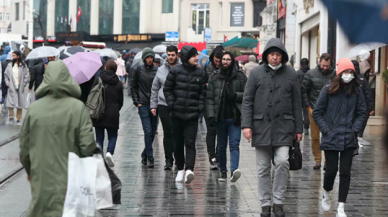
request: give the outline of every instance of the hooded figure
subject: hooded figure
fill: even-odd
[[[245,73],[247,77],[249,77],[251,70],[255,67],[259,66],[259,63],[258,65],[257,60],[255,56],[254,55],[250,55],[249,58],[249,62],[247,63],[243,66],[243,70]]]
[[[92,156],[96,147],[92,125],[89,113],[83,103],[78,100],[81,93],[79,86],[71,76],[65,64],[61,61],[53,61],[48,64],[43,82],[38,89],[36,94],[40,99],[30,105],[21,129],[20,138],[20,160],[29,177],[31,186],[32,198],[28,212],[28,216],[39,216],[43,217],[62,216],[63,208],[67,189],[68,167],[68,156],[69,152],[75,152],[79,157]]]
[[[3,54],[1,56],[1,62],[6,61],[7,57],[8,57],[8,53],[10,53],[11,49],[10,50],[10,46],[5,46]]]
[[[264,64],[254,68],[251,73],[246,85],[242,105],[242,126],[244,135],[256,150],[256,159],[258,171],[259,197],[263,211],[262,216],[271,216],[271,196],[273,195],[273,206],[275,215],[280,216],[284,216],[283,207],[283,202],[287,185],[289,170],[289,148],[293,145],[295,137],[299,142],[302,137],[303,128],[302,107],[297,74],[294,69],[286,65],[289,59],[285,48],[280,39],[272,38],[267,44],[263,53],[263,60]],[[271,191],[271,162],[273,158],[275,169],[273,184],[273,194]]]

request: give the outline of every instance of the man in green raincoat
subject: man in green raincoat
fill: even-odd
[[[82,95],[79,86],[71,76],[65,64],[60,61],[50,62],[45,72],[45,76],[43,82],[37,90],[36,95],[41,99],[30,105],[21,129],[20,140],[20,160],[26,171],[31,184],[32,199],[27,216],[34,217],[47,217],[62,216],[67,187],[68,167],[68,153],[73,152],[81,157],[86,156],[91,156],[94,152],[96,146],[90,117],[83,103],[77,99]]]

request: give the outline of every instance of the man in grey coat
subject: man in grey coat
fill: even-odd
[[[256,157],[259,197],[261,203],[262,209],[261,217],[271,217],[271,160],[274,159],[275,169],[273,183],[273,210],[276,217],[284,217],[283,202],[285,195],[288,178],[289,168],[289,149],[293,144],[294,139],[299,143],[302,138],[303,127],[302,108],[299,84],[297,74],[294,69],[286,65],[289,58],[286,50],[280,39],[272,38],[267,44],[263,53],[263,60],[264,64],[254,68],[251,72],[246,85],[242,105],[242,127],[244,136],[252,145],[256,150]]]
[[[170,110],[168,107],[166,100],[164,96],[163,89],[166,78],[171,68],[179,64],[177,56],[178,51],[177,47],[172,45],[167,47],[166,51],[167,55],[167,61],[159,68],[153,81],[151,92],[151,111],[154,116],[156,116],[158,110],[160,118],[162,123],[164,134],[163,142],[165,155],[166,164],[163,170],[171,170],[173,166],[174,158],[173,159],[174,145],[173,134],[171,121],[170,114]]]
[[[256,67],[260,65],[257,63],[257,59],[254,55],[250,55],[249,58],[249,62],[244,65],[243,70],[247,77],[249,77],[250,73],[254,67]]]

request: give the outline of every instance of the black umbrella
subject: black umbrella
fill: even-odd
[[[67,47],[62,50],[61,50],[59,59],[61,59],[62,60],[67,58],[79,52],[88,52],[90,51],[80,46],[73,46],[71,47]]]
[[[133,53],[137,54],[139,52],[143,50],[138,48],[134,48],[128,51],[130,52],[127,53]]]

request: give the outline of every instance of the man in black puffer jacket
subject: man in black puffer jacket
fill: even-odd
[[[154,165],[153,150],[152,145],[155,135],[157,127],[157,115],[155,116],[151,113],[150,102],[151,90],[153,81],[157,71],[158,67],[153,64],[155,57],[154,51],[150,48],[146,48],[143,50],[142,57],[143,63],[134,70],[132,79],[131,88],[131,93],[134,105],[138,107],[139,115],[141,119],[144,133],[145,147],[141,155],[142,159],[142,164],[147,166],[147,158],[148,160],[148,167],[153,169]]]
[[[170,107],[175,145],[175,149],[174,153],[177,167],[179,171],[176,178],[176,182],[182,182],[185,174],[184,167],[186,161],[186,172],[185,183],[188,184],[194,179],[194,175],[193,171],[195,162],[196,152],[195,145],[198,125],[197,121],[201,112],[204,110],[204,102],[206,91],[205,71],[198,66],[198,54],[196,48],[189,46],[184,46],[181,51],[181,55],[182,65],[177,65],[171,69],[167,77],[164,88],[164,93],[169,109]],[[184,147],[186,147],[186,159],[185,161]]]

